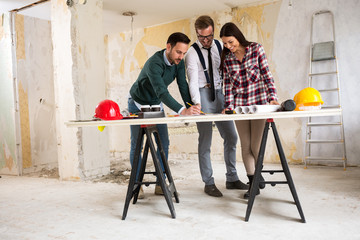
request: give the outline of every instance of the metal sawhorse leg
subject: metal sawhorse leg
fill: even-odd
[[[161,187],[168,206],[170,210],[172,218],[176,217],[174,206],[172,200],[172,195],[174,195],[176,202],[179,203],[179,199],[166,157],[163,148],[156,125],[141,125],[141,129],[140,129],[136,147],[133,164],[130,177],[122,218],[122,220],[125,220],[130,202],[133,197],[133,204],[137,203],[138,195],[139,191],[142,184],[146,185],[159,183]],[[151,153],[155,169],[155,172],[145,172],[146,165],[149,149]],[[144,174],[153,174],[157,176],[157,182],[143,182]],[[141,155],[141,151],[143,143],[144,135],[146,135],[146,140],[142,159],[139,174],[137,177],[137,171],[139,163],[139,156]],[[152,138],[152,134],[153,134],[158,144],[158,148],[160,152],[161,158],[164,168],[163,170],[160,163],[160,159],[158,159],[154,142]],[[168,180],[169,184],[167,186],[164,174],[165,174]]]
[[[286,177],[286,181],[264,181],[263,183],[267,184],[271,184],[273,187],[277,184],[288,184],[302,221],[305,224],[305,219],[295,188],[285,156],[275,124],[273,119],[267,119],[265,125],[263,134],[259,153],[255,171],[254,178],[252,186],[250,190],[250,195],[247,208],[246,213],[245,221],[248,221],[251,213],[252,208],[256,195],[257,190],[259,187],[261,172],[266,172],[271,174],[276,173],[283,172]],[[280,158],[281,165],[283,170],[262,170],[265,150],[268,133],[270,123],[272,128],[276,144]]]

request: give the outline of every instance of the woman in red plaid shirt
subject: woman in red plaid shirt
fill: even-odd
[[[257,43],[247,41],[243,34],[234,23],[229,22],[222,27],[220,34],[224,47],[222,52],[220,69],[223,74],[225,97],[225,108],[229,110],[233,110],[238,106],[262,105],[269,104],[278,104],[277,99],[276,88],[274,82],[263,47]],[[264,118],[259,120],[241,120],[235,121],[235,123],[241,143],[242,156],[251,187],[255,170],[255,165],[258,155],[265,122]],[[244,198],[249,198],[249,190],[244,194]],[[266,184],[260,184],[260,188],[264,188]],[[261,193],[258,190],[257,194]]]

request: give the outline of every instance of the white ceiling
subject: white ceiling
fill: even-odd
[[[212,12],[229,9],[241,5],[257,2],[261,2],[261,0],[183,0],[179,1],[173,0],[103,0],[103,6],[104,12],[103,16],[104,20],[104,29],[105,33],[129,31],[131,28],[131,17],[122,15],[123,12],[132,11],[137,14],[133,17],[133,29],[141,28],[193,17],[202,14],[208,14]],[[50,2],[46,2],[27,9],[22,11],[19,14],[50,20]],[[0,0],[0,13],[26,6],[37,1],[38,0]],[[94,0],[86,0],[90,2]]]

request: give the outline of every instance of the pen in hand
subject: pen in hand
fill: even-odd
[[[187,102],[185,103],[187,104],[191,107],[193,105]],[[205,113],[204,112],[200,110],[200,113],[205,115]]]

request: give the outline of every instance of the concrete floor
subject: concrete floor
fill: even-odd
[[[312,166],[305,170],[302,166],[290,166],[291,172],[307,223],[301,223],[299,215],[287,185],[267,186],[255,200],[249,222],[244,221],[248,201],[241,198],[243,191],[225,189],[224,163],[213,162],[215,179],[218,187],[225,196],[221,198],[209,197],[203,193],[203,186],[196,161],[172,161],[170,165],[177,189],[180,194],[180,203],[174,203],[176,211],[176,219],[172,219],[164,197],[153,195],[154,185],[145,188],[146,198],[130,205],[126,220],[121,220],[127,185],[126,180],[119,183],[103,182],[78,182],[60,181],[54,178],[1,176],[0,181],[0,240],[32,239],[30,240],[45,239],[203,239],[342,239],[360,239],[360,167],[350,167],[345,171],[340,167]],[[238,163],[240,178],[245,182],[245,175],[242,163]],[[280,169],[278,164],[265,164],[264,169]],[[264,175],[265,179],[283,179],[282,174],[277,177]]]

